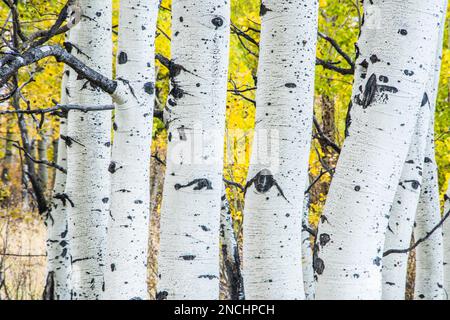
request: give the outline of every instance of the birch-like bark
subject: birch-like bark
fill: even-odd
[[[53,277],[54,289],[53,295],[55,300],[68,300],[71,298],[70,291],[70,275],[71,271],[70,254],[70,250],[68,238],[68,224],[66,212],[66,206],[71,204],[63,197],[65,191],[66,181],[66,174],[56,169],[53,190],[53,198],[50,206],[50,210],[46,217],[45,223],[47,227],[47,273]],[[61,167],[67,170],[67,147],[63,139],[67,134],[67,119],[61,116],[59,132],[60,136],[58,145],[57,158],[57,164]],[[65,66],[62,78],[60,104],[67,104],[70,89],[69,78],[70,70]]]
[[[223,140],[224,135],[230,15],[230,2],[226,0],[206,0],[201,2],[192,0],[174,2],[172,6],[172,62],[170,66],[171,89],[167,107],[170,111],[168,154],[161,213],[161,237],[160,241],[158,299],[219,299],[219,227],[222,190]]]
[[[438,36],[435,31],[444,11],[442,0],[427,1],[413,0],[389,0],[381,2],[365,1],[365,22],[362,32],[370,31],[370,58],[364,62],[366,70],[364,83],[354,91],[353,108],[359,109],[352,114],[350,131],[343,147],[320,224],[318,238],[315,249],[314,266],[318,279],[316,290],[316,299],[380,299],[382,295],[381,263],[389,214],[407,155],[425,90],[429,72],[434,68],[434,54],[437,49]]]
[[[156,23],[159,1],[129,0],[121,0],[120,7],[118,54],[117,67],[117,78],[125,80],[132,90],[121,103],[116,104],[114,123],[114,139],[111,162],[109,166],[112,181],[111,192],[111,213],[108,225],[108,251],[105,275],[105,299],[148,299],[147,276],[147,264],[150,211],[150,152],[152,137],[152,127],[155,83],[154,56],[154,46]]]
[[[430,149],[430,143],[434,145],[434,115],[440,75],[443,33],[445,21],[445,13],[439,26],[438,48],[435,53],[434,68],[432,68],[428,76],[427,87],[422,101],[416,129],[405,164],[392,208],[385,240],[385,252],[395,249],[404,249],[409,247],[416,219],[416,213],[420,213],[422,222],[429,219],[423,217],[424,214],[434,216],[434,222],[438,223],[436,212],[426,211],[427,203],[436,203],[427,208],[431,209],[437,204],[430,195],[430,180],[437,179],[436,173],[431,173],[438,167],[430,168],[429,161],[435,157],[433,155],[430,159],[429,155],[434,153],[434,148]],[[403,252],[390,254],[383,258],[383,300],[405,300],[405,295],[409,250],[403,250]],[[424,230],[420,226],[414,230],[422,229],[422,234],[415,233],[415,239],[418,240],[422,237],[435,226],[428,224],[428,231]],[[420,272],[416,276],[416,283],[422,277],[426,273]],[[434,276],[442,278],[442,270],[430,270],[439,272]],[[419,254],[419,263],[422,263],[423,254]],[[437,264],[442,260],[435,255]],[[417,248],[418,252],[422,251],[422,247]],[[435,240],[440,237],[436,235]],[[437,214],[439,215],[439,208]]]
[[[428,104],[421,107],[420,112],[412,140],[404,166],[390,214],[389,221],[384,246],[384,252],[394,249],[399,249],[408,248],[410,245],[418,202],[421,190],[423,172],[424,156],[427,133],[430,122],[430,110]],[[383,257],[382,280],[382,300],[404,300],[405,296],[408,262],[409,252],[403,252],[399,253],[393,253]]]
[[[318,2],[314,0],[309,1],[281,1],[267,0],[262,2],[261,11],[262,24],[259,61],[255,135],[246,191],[244,215],[244,229],[243,270],[246,299],[305,299],[302,271],[302,227],[304,195],[302,191],[307,182],[309,152],[312,126],[314,86],[314,74],[316,50]],[[267,137],[267,149],[270,154],[266,157],[264,144]]]
[[[448,218],[445,221],[443,228],[444,250],[444,265],[443,263],[444,271],[444,298],[448,300],[450,293],[450,222]],[[445,196],[444,197],[445,201],[444,208],[444,216],[450,215],[450,182],[449,180],[448,188]]]
[[[220,239],[222,258],[223,270],[228,288],[228,296],[230,300],[244,300],[244,292],[242,275],[241,270],[241,260],[239,254],[239,250],[236,233],[234,229],[229,203],[226,196],[225,188],[223,186],[222,196],[222,200],[220,222]]]
[[[444,13],[438,26],[438,32],[439,36],[438,45],[435,55],[434,68],[429,76],[427,93],[428,95],[428,104],[432,116],[428,130],[427,141],[427,146],[425,151],[423,177],[423,184],[416,215],[416,222],[414,230],[414,237],[416,241],[427,239],[416,248],[416,266],[415,289],[414,295],[415,299],[428,300],[440,300],[444,298],[444,292],[443,287],[444,275],[443,264],[444,260],[443,253],[443,229],[439,224],[441,220],[441,215],[439,195],[438,170],[435,153],[435,143],[434,134],[435,120],[434,116],[436,108],[442,60],[443,39],[446,15],[447,0],[443,0],[444,6]]]
[[[421,300],[443,300],[443,243],[442,228],[440,227],[428,237],[429,233],[437,226],[441,220],[441,212],[440,208],[438,179],[434,145],[434,129],[430,129],[428,137],[428,143],[425,158],[423,178],[423,184],[416,215],[416,224],[414,230],[414,238],[416,241],[420,239],[427,239],[416,247],[416,269],[414,298]]]
[[[66,198],[71,203],[67,207],[67,213],[69,221],[69,239],[71,252],[72,274],[72,299],[99,299],[104,287],[103,267],[105,262],[104,258],[106,246],[105,240],[107,218],[109,214],[110,181],[108,169],[110,162],[111,128],[111,112],[105,111],[84,113],[80,111],[70,111],[68,117],[68,135],[66,139],[68,158],[68,169],[66,187]],[[80,0],[80,5],[82,12],[81,20],[74,29],[77,35],[74,41],[73,53],[88,66],[111,79],[112,73],[112,52],[111,25],[112,13],[110,0]],[[69,104],[86,105],[111,105],[111,97],[87,81],[82,79],[73,72],[70,76],[77,80],[69,100]]]
[[[315,285],[314,276],[313,261],[312,238],[312,229],[309,222],[309,195],[305,195],[303,212],[302,229],[302,267],[305,296],[305,300],[314,300],[315,296]]]

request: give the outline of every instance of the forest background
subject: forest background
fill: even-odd
[[[320,0],[319,25],[315,93],[315,122],[310,159],[310,223],[314,228],[323,208],[334,168],[345,136],[346,116],[352,90],[355,47],[362,19],[362,8],[359,0]],[[0,115],[0,299],[40,299],[45,283],[45,226],[35,207],[31,186],[24,187],[23,155],[19,147],[20,135],[16,115]],[[225,142],[224,179],[229,182],[226,190],[236,230],[242,236],[243,193],[236,185],[245,185],[251,152],[255,114],[255,83],[258,65],[258,50],[260,23],[260,0],[231,0],[231,40]],[[450,9],[447,13],[441,75],[436,113],[436,148],[439,171],[439,184],[442,198],[450,178],[450,107],[449,73],[450,59],[449,32]],[[149,262],[149,297],[155,297],[156,260],[159,240],[159,212],[163,185],[167,135],[164,123],[160,118],[154,117],[151,173],[152,213]],[[60,87],[63,65],[47,58],[34,66],[20,70],[20,81],[23,86],[21,105],[23,109],[48,108],[60,99]],[[156,65],[157,73],[155,109],[162,110],[168,96],[169,84],[168,70],[161,61],[170,57],[171,19],[171,0],[162,0],[159,13],[156,42]],[[55,116],[26,116],[35,152],[34,158],[54,162],[58,136],[59,118]],[[65,3],[55,0],[29,0],[20,2],[19,13],[27,32],[50,28]],[[51,192],[54,174],[54,169],[42,164],[35,164],[42,178],[46,181],[47,193]],[[117,33],[119,0],[113,0],[113,44],[117,47]],[[0,25],[4,24],[9,12],[4,4],[0,4]],[[62,35],[50,40],[61,44],[65,41]],[[222,297],[226,298],[226,282],[223,280]],[[409,283],[413,283],[414,271],[411,267]],[[3,102],[0,110],[8,109],[8,102]],[[329,62],[327,69],[323,65],[323,61]]]

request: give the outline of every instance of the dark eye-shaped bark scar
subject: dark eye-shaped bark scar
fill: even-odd
[[[179,184],[175,184],[174,188],[177,190],[195,185],[196,186],[192,189],[195,190],[202,190],[204,189],[209,190],[213,190],[212,183],[208,179],[202,178],[200,179],[196,179],[184,185]]]
[[[399,91],[396,87],[380,84],[377,83],[377,78],[376,74],[372,74],[368,80],[365,87],[364,92],[360,86],[361,94],[355,95],[355,103],[359,104],[364,109],[368,108],[374,101],[378,95],[378,101],[385,102],[388,100],[387,92],[392,93],[396,93]],[[362,98],[361,96],[362,93]]]
[[[419,181],[415,180],[406,180],[404,181],[399,183],[399,187],[400,185],[403,189],[407,189],[406,188],[405,184],[410,183],[412,188],[415,190],[417,190],[421,185]]]
[[[273,187],[275,186],[282,197],[288,202],[289,202],[287,198],[285,196],[283,191],[277,182],[274,178],[273,175],[270,170],[266,169],[263,169],[255,175],[252,179],[248,181],[244,189],[244,194],[246,193],[247,189],[254,185],[257,192],[263,194],[267,192]]]

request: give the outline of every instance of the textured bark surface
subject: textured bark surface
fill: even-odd
[[[262,21],[258,75],[258,87],[256,95],[256,134],[253,146],[246,190],[244,217],[244,244],[243,255],[245,295],[247,299],[305,299],[302,272],[302,237],[300,231],[302,227],[304,196],[303,191],[307,181],[309,152],[310,148],[313,112],[314,74],[316,52],[318,3],[314,0],[297,2],[265,0],[261,7],[261,17]],[[266,146],[269,154],[264,154]]]
[[[309,222],[309,196],[305,195],[303,214],[302,227],[302,267],[305,297],[306,300],[314,300],[315,296],[315,285],[314,276],[313,261],[312,234],[312,229]]]
[[[66,195],[71,205],[66,207],[69,221],[69,239],[71,247],[72,279],[72,299],[98,299],[102,295],[104,284],[103,270],[106,246],[105,239],[107,218],[109,214],[110,182],[108,168],[110,163],[111,127],[111,111],[105,111],[84,113],[80,111],[70,111],[68,118],[68,135],[66,139],[68,158],[68,170],[66,188]],[[71,31],[77,34],[72,41],[76,44],[72,51],[83,63],[111,79],[112,74],[111,55],[112,57],[111,21],[112,17],[111,4],[109,0],[80,0],[82,15],[80,23]],[[70,73],[76,80],[73,91],[74,95],[69,97],[69,104],[86,105],[111,105],[111,97],[76,74]]]
[[[359,74],[364,80],[354,91],[351,124],[337,167],[320,224],[314,259],[314,268],[318,278],[316,299],[380,299],[382,295],[381,263],[389,214],[417,120],[429,73],[434,67],[434,55],[429,54],[436,51],[438,37],[436,29],[444,13],[442,0],[428,1],[411,0],[407,1],[390,0],[377,3],[365,1],[365,22],[361,32],[370,34],[369,43],[369,58],[362,61],[364,71]]]
[[[50,210],[46,218],[45,223],[47,227],[47,273],[53,277],[54,289],[53,297],[57,300],[68,300],[71,298],[70,291],[70,274],[71,270],[70,255],[70,250],[68,238],[68,224],[66,212],[66,206],[71,204],[63,196],[65,191],[66,181],[66,174],[56,169],[53,190],[53,198],[50,206]],[[64,140],[61,137],[67,136],[67,119],[63,117],[60,120],[60,125],[59,132],[60,136],[58,146],[56,163],[63,168],[67,170],[67,147]],[[65,67],[62,79],[60,103],[65,104],[68,102],[68,97],[70,86],[68,82],[70,73],[70,69]]]
[[[384,246],[384,252],[391,250],[408,248],[410,245],[418,202],[421,190],[422,182],[425,147],[427,143],[426,139],[428,128],[430,124],[430,112],[428,104],[421,108],[412,140],[404,166],[400,180],[391,210]],[[405,300],[405,294],[409,251],[399,253],[393,253],[383,257],[382,281],[383,300]]]
[[[108,253],[105,274],[105,299],[148,299],[147,280],[147,264],[150,210],[150,151],[152,136],[155,73],[153,60],[156,23],[159,1],[122,0],[120,4],[119,35],[119,42],[117,68],[117,77],[131,87],[117,105],[114,120],[114,139],[111,162],[109,166],[112,181],[111,192],[111,211],[108,227]]]
[[[416,265],[415,288],[414,295],[415,299],[440,300],[444,298],[443,281],[444,274],[443,267],[443,229],[439,224],[441,220],[441,214],[439,194],[438,173],[435,151],[435,121],[434,116],[436,109],[436,105],[442,60],[442,45],[446,18],[445,10],[437,27],[439,37],[438,40],[438,46],[435,52],[435,59],[433,69],[429,76],[427,87],[427,91],[428,101],[427,105],[432,115],[426,139],[427,143],[424,159],[423,182],[416,215],[416,222],[414,232],[414,238],[418,241],[425,239],[416,249]],[[448,0],[443,0],[443,8],[447,8]]]
[[[241,260],[239,254],[239,250],[236,232],[234,231],[233,220],[230,209],[229,203],[226,197],[225,189],[224,187],[223,191],[220,221],[220,239],[222,259],[223,269],[228,291],[228,299],[233,300],[244,300],[244,292],[242,275],[241,270]]]
[[[221,0],[213,0],[201,1],[187,0],[174,2],[172,8],[172,39],[171,88],[167,109],[170,115],[168,134],[169,138],[166,174],[161,212],[161,234],[160,241],[158,299],[219,299],[219,229],[222,187],[223,147],[227,77],[230,7],[229,1]]]
[[[447,217],[447,219],[444,224],[443,230],[444,234],[444,298],[448,300],[450,293],[450,222]],[[444,215],[450,215],[450,181],[448,187],[445,197]]]

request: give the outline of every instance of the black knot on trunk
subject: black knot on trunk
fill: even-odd
[[[216,17],[212,19],[211,22],[216,28],[218,28],[222,26],[223,26],[224,22],[222,18],[220,17]]]
[[[128,59],[127,54],[125,52],[121,51],[119,54],[118,58],[118,62],[119,64],[123,64],[127,63]]]
[[[144,84],[144,90],[147,94],[151,95],[154,94],[154,83],[152,82],[148,82]]]

